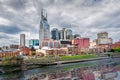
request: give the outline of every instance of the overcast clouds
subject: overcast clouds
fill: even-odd
[[[72,29],[74,34],[77,33],[84,37],[90,37],[91,41],[96,38],[97,33],[101,31],[106,31],[109,33],[109,37],[113,38],[114,41],[118,41],[120,38],[120,0],[0,0],[0,45],[13,44],[13,43],[18,44],[19,44],[19,36],[21,33],[25,33],[26,35],[27,40],[34,38],[38,38],[39,35],[38,34],[40,18],[40,12],[41,8],[43,8],[47,10],[48,17],[48,21],[51,27],[51,29],[55,27],[56,28],[60,29],[64,27],[71,29]]]

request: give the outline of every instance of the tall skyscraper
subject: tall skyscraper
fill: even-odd
[[[66,40],[66,28],[63,28],[60,33],[60,36],[61,40]]]
[[[72,31],[73,30],[64,28],[58,32],[61,32],[59,33],[60,37],[61,40],[72,39],[74,38],[72,34]]]
[[[67,29],[66,32],[66,39],[72,39],[73,38],[72,31],[71,29]]]
[[[58,30],[59,39],[61,39],[61,30]]]
[[[108,33],[106,32],[100,32],[97,34],[98,38],[102,38],[103,39],[108,38]]]
[[[25,46],[25,34],[20,34],[20,46]]]
[[[59,32],[57,28],[53,28],[51,32],[52,38],[52,39],[57,40],[59,40]]]
[[[39,42],[40,42],[46,39],[50,39],[50,27],[47,21],[47,14],[46,11],[44,9],[41,9],[41,21],[40,21],[40,27],[39,27]],[[39,43],[39,44],[41,44]]]
[[[106,32],[101,32],[97,34],[98,37],[97,42],[99,44],[111,44],[112,42],[112,38],[110,38],[108,37],[108,33]]]

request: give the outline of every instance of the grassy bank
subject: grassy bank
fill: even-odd
[[[31,63],[35,64],[40,63],[53,63],[57,61],[67,61],[74,60],[87,59],[93,58],[97,58],[99,57],[94,54],[86,54],[84,55],[78,55],[70,56],[70,55],[55,57],[46,56],[44,57],[36,57],[38,58],[32,57],[28,57],[27,59],[23,60],[23,62],[27,63],[27,64]],[[15,57],[6,57],[8,58],[4,58],[1,63],[0,66],[7,66],[5,65],[9,66],[7,65],[14,66],[15,66],[19,64],[22,64],[22,61],[22,60]]]
[[[88,54],[84,55],[80,55],[68,56],[61,56],[60,59],[62,61],[75,60],[82,59],[86,59],[95,58],[99,58],[94,54]]]
[[[73,60],[86,59],[95,58],[99,58],[94,54],[87,54],[83,55],[78,55],[70,56],[68,55],[64,56],[60,56],[56,58],[57,57],[50,57],[48,56],[44,57],[32,58],[28,58],[27,60],[23,60],[27,63],[52,63],[56,61],[68,61]]]
[[[1,60],[3,61],[0,61],[0,67],[17,67],[21,65],[23,60],[21,57],[17,56],[8,56],[10,57],[5,57]]]

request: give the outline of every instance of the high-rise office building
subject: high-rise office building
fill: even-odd
[[[70,29],[63,28],[63,29],[59,31],[60,38],[61,40],[72,39],[74,38],[72,34],[72,30]]]
[[[61,30],[58,31],[59,39],[61,39]]]
[[[99,32],[97,35],[99,40],[99,38],[103,38],[102,39],[108,38],[108,33],[106,32]]]
[[[52,38],[52,39],[57,40],[59,40],[59,32],[57,28],[53,28],[51,32]]]
[[[112,42],[112,38],[110,38],[108,37],[108,33],[106,32],[101,32],[97,34],[98,37],[97,42],[99,44],[111,44]]]
[[[40,42],[46,39],[50,39],[50,27],[47,20],[47,14],[45,10],[43,9],[41,9],[41,18],[39,30],[39,42]]]
[[[60,36],[61,40],[66,40],[66,28],[63,28],[60,32]]]
[[[66,32],[66,39],[73,39],[72,30],[71,29],[67,29]]]
[[[60,39],[63,40],[64,39],[63,32],[64,31],[60,30]]]
[[[25,34],[20,34],[20,46],[25,46]]]

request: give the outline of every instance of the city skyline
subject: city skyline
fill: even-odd
[[[103,31],[101,32],[105,31],[108,32],[109,36],[109,37],[113,38],[114,41],[118,41],[120,38],[119,36],[120,32],[120,22],[119,24],[120,16],[120,8],[119,10],[120,4],[119,6],[120,2],[119,0],[76,0],[34,0],[36,1],[31,0],[27,1],[28,0],[14,0],[16,1],[10,0],[1,0],[0,3],[0,45],[11,44],[16,43],[14,44],[19,44],[19,35],[23,33],[26,35],[27,43],[29,39],[34,39],[39,38],[39,30],[40,20],[41,12],[40,14],[41,8],[42,8],[46,9],[48,16],[48,22],[51,28],[56,28],[60,29],[65,28],[71,29],[73,32],[73,34],[79,34],[84,37],[89,37],[91,41],[97,38],[97,33]]]

